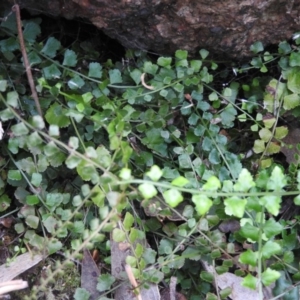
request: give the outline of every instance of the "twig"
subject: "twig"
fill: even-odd
[[[170,300],[175,300],[176,298],[176,289],[177,277],[172,276],[170,280]]]
[[[1,283],[0,284],[0,295],[6,294],[6,293],[17,290],[27,288],[28,286],[28,285],[27,281],[19,280],[15,280],[13,281],[9,281]]]
[[[130,282],[133,287],[137,290],[138,294],[137,293],[136,297],[138,300],[142,300],[141,294],[140,293],[138,289],[138,285],[135,278],[131,268],[130,265],[126,264],[125,266],[125,270],[129,279]]]
[[[23,59],[24,64],[28,80],[33,98],[35,102],[36,108],[40,116],[43,118],[42,112],[39,101],[34,82],[28,58],[26,51],[23,34],[22,29],[21,18],[20,13],[20,9],[18,4],[15,4],[12,8],[12,9],[16,14],[17,25],[19,41]]]
[[[150,90],[154,90],[154,87],[152,86],[147,85],[145,82],[145,75],[147,74],[143,73],[141,75],[141,82],[144,87]]]

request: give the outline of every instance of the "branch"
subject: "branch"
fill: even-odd
[[[12,9],[16,14],[17,25],[18,33],[19,40],[24,64],[28,80],[33,98],[35,102],[36,108],[40,116],[43,118],[42,112],[35,86],[28,58],[26,51],[23,34],[22,29],[21,18],[20,13],[20,9],[18,4],[15,4],[12,8]]]

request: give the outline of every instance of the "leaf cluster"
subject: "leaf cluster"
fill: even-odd
[[[201,268],[201,261],[215,265],[216,275],[225,274],[235,267],[235,274],[243,277],[243,286],[261,290],[277,280],[279,294],[284,291],[280,285],[285,285],[281,271],[288,271],[294,281],[299,280],[296,234],[298,223],[279,219],[283,196],[290,196],[299,205],[300,172],[295,164],[290,172],[274,162],[271,155],[279,152],[288,128],[278,122],[288,111],[296,116],[299,108],[299,80],[300,53],[297,40],[294,49],[286,42],[280,43],[277,54],[268,53],[258,41],[251,48],[256,55],[249,64],[235,69],[231,79],[218,72],[218,63],[208,59],[210,53],[203,49],[199,51],[199,57],[190,59],[187,50],[177,50],[174,57],[159,57],[155,60],[148,58],[145,52],[128,50],[126,56],[131,64],[93,61],[84,64],[77,42],[67,49],[53,36],[44,41],[37,41],[41,28],[39,19],[24,21],[24,36],[31,66],[36,69],[35,78],[44,118],[38,115],[33,101],[27,89],[14,20],[12,15],[1,26],[0,58],[0,115],[2,130],[0,153],[0,213],[15,213],[16,223],[13,229],[22,237],[20,242],[51,254],[62,250],[69,256],[80,258],[82,248],[101,250],[105,264],[110,265],[110,235],[115,243],[130,243],[133,253],[125,259],[131,267],[136,278],[143,282],[159,283],[175,274],[182,289],[193,300],[201,293],[213,299],[214,274]],[[219,228],[220,222],[237,220],[240,228],[227,234]],[[108,291],[115,280],[112,276],[104,274],[99,289]],[[139,241],[153,234],[155,242],[148,246]],[[251,70],[258,70],[260,76],[240,79]],[[277,79],[269,71],[275,65],[281,70]],[[217,81],[229,79],[219,90]],[[226,289],[221,292],[224,298],[232,291]],[[255,174],[249,165],[258,165]],[[253,156],[246,155],[252,148]],[[77,294],[85,292],[77,289]],[[199,262],[196,268],[193,261]]]

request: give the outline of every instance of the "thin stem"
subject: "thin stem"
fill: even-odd
[[[264,208],[263,208],[261,213],[260,220],[259,232],[258,249],[258,284],[259,300],[263,300],[263,285],[261,275],[262,277],[262,242],[263,228],[262,228],[264,220]]]
[[[31,70],[25,46],[23,34],[22,29],[21,18],[20,13],[20,9],[18,4],[15,4],[12,8],[12,9],[16,14],[17,26],[20,45],[21,50],[24,64],[26,72],[29,85],[31,90],[32,96],[35,102],[36,108],[40,116],[43,118],[43,116],[35,86]]]

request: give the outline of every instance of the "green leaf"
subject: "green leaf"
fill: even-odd
[[[252,266],[257,266],[258,254],[258,252],[254,252],[250,249],[246,249],[248,250],[242,253],[241,254],[239,260],[242,264],[248,264]]]
[[[170,57],[159,57],[157,60],[157,64],[160,66],[164,67],[168,67],[170,66],[172,62],[172,58]]]
[[[224,200],[225,208],[225,212],[227,215],[231,215],[241,218],[244,216],[245,208],[248,200],[242,199],[236,196],[232,196],[232,197],[227,198]]]
[[[216,92],[212,92],[211,95],[210,93],[208,97],[210,101],[217,101],[219,98],[217,93]]]
[[[256,42],[250,46],[250,50],[254,53],[256,54],[264,50],[264,46],[263,46],[262,42],[258,41],[259,42]]]
[[[278,126],[277,128],[276,126],[275,134],[275,138],[278,139],[282,139],[287,136],[288,132],[289,131],[287,126]]]
[[[109,72],[110,83],[113,84],[118,83],[122,83],[123,81],[121,74],[121,72],[117,69],[110,69]]]
[[[207,50],[203,49],[202,48],[199,52],[199,54],[200,54],[202,59],[205,59],[209,54],[209,52]]]
[[[91,178],[97,178],[98,173],[97,172],[94,165],[92,163],[82,160],[81,160],[76,169],[77,169],[78,174],[80,175],[82,179],[88,181],[93,179]]]
[[[220,164],[221,160],[220,158],[220,154],[216,148],[213,148],[209,154],[209,157],[208,158],[210,163],[214,165],[216,165]]]
[[[91,77],[99,79],[101,79],[103,71],[102,73],[102,67],[99,63],[95,62],[91,62],[89,65],[89,71],[88,76]]]
[[[206,271],[202,271],[200,274],[200,278],[205,281],[211,283],[214,281],[214,275],[211,273]]]
[[[294,93],[292,94],[291,94],[284,96],[283,108],[286,110],[290,110],[300,105],[300,96],[298,94]]]
[[[300,94],[300,72],[297,70],[291,70],[293,71],[289,73],[288,76],[287,86],[289,90],[296,94]],[[298,53],[298,54],[300,58],[300,53]]]
[[[104,205],[105,197],[105,193],[99,188],[101,187],[96,186],[93,190],[93,192],[91,196],[91,201],[92,199],[93,203],[99,207],[103,207]]]
[[[68,81],[68,85],[71,90],[74,90],[82,88],[85,84],[85,82],[79,75],[75,75],[73,78]]]
[[[82,159],[76,156],[70,155],[66,160],[65,162],[68,168],[71,169],[75,168],[75,167],[79,166],[79,168],[82,168],[82,165],[78,165],[82,163]]]
[[[56,55],[57,50],[60,48],[61,44],[58,40],[53,37],[49,37],[45,45],[41,51],[43,53],[51,58],[54,58]]]
[[[243,279],[242,284],[242,286],[255,290],[256,290],[258,279],[252,275],[250,274],[249,274]]]
[[[45,118],[49,124],[54,125],[56,125],[61,128],[66,127],[70,124],[70,121],[68,116],[67,118],[64,114],[64,111],[59,103],[55,103],[50,106],[46,113]]]
[[[35,187],[39,187],[42,181],[42,175],[38,173],[33,173],[32,175],[31,182]]]
[[[118,228],[114,228],[112,232],[112,237],[114,241],[119,243],[120,242],[124,242],[126,238],[126,235],[124,231]]]
[[[19,123],[15,125],[11,126],[11,130],[15,136],[20,136],[25,135],[29,133],[29,131],[25,124],[22,122],[20,123]]]
[[[157,191],[153,184],[149,183],[144,183],[140,185],[139,186],[138,188],[142,195],[145,199],[150,199],[157,195]]]
[[[43,220],[43,223],[48,232],[53,234],[54,233],[55,233],[58,223],[56,219],[52,216],[51,215],[49,216]]]
[[[269,240],[263,245],[262,250],[262,257],[266,259],[268,259],[272,256],[281,252],[281,248],[279,244],[275,242]]]
[[[294,253],[291,251],[285,251],[283,255],[283,261],[288,264],[291,264],[294,260],[295,256],[294,258]]]
[[[11,109],[12,108],[7,108],[7,109],[0,111],[0,117],[2,121],[6,121],[14,118],[14,115]],[[0,92],[1,90],[1,79],[0,81]]]
[[[48,252],[50,255],[57,252],[57,251],[61,250],[63,245],[62,244],[61,242],[56,239],[52,238],[49,242],[47,246],[48,250]]]
[[[33,215],[30,215],[26,217],[25,221],[28,226],[34,229],[36,229],[38,227],[39,223],[39,219],[38,217]]]
[[[265,142],[261,140],[255,140],[253,150],[256,154],[261,153],[265,150]]]
[[[268,181],[267,185],[267,189],[277,191],[282,189],[287,184],[287,180],[285,176],[282,171],[282,169],[277,166],[275,166]]]
[[[31,51],[30,53],[29,51],[28,58],[30,66],[36,65],[41,63],[42,61],[42,60],[38,54],[34,51]]]
[[[277,196],[269,195],[268,195],[261,197],[259,200],[261,205],[265,206],[268,212],[275,216],[277,216],[279,212],[281,205],[281,198]]]
[[[211,176],[207,181],[202,187],[203,190],[206,191],[215,191],[221,188],[221,183],[219,179],[215,176]]]
[[[269,268],[268,268],[262,273],[261,277],[262,281],[265,286],[267,286],[271,284],[276,281],[276,280],[280,278],[280,273],[277,271],[273,270]]]
[[[153,181],[158,181],[161,177],[163,174],[162,170],[156,165],[153,165],[150,170],[151,171],[146,172],[146,175]]]
[[[249,171],[246,169],[242,169],[237,182],[236,183],[233,187],[234,191],[241,192],[246,192],[253,187],[255,187],[255,183],[253,180],[253,178]]]
[[[89,300],[91,295],[86,289],[82,288],[76,288],[76,290],[74,296],[74,300]]]
[[[125,230],[129,231],[131,229],[134,222],[134,217],[128,212],[127,211],[125,217],[123,221],[123,225],[125,229]]]
[[[263,227],[263,231],[267,238],[271,238],[281,233],[283,229],[283,226],[278,222],[277,222],[272,218],[271,218],[265,222]]]
[[[259,135],[262,141],[263,140],[264,142],[268,142],[273,136],[272,133],[269,129],[265,128],[263,128],[259,131]]]
[[[152,62],[148,61],[144,63],[143,71],[146,73],[153,75],[155,75],[159,67],[155,64],[152,64]]]
[[[10,206],[11,200],[8,196],[9,195],[4,194],[0,196],[0,212],[3,212],[4,211]]]
[[[40,25],[33,21],[28,21],[30,22],[26,22],[26,24],[24,28],[23,35],[24,40],[29,41],[27,42],[33,43],[36,41],[36,37],[41,33]]]
[[[170,183],[175,186],[182,187],[189,183],[189,180],[182,176],[180,176],[176,178]]]
[[[300,66],[300,53],[298,52],[292,52],[290,55],[289,59],[289,63],[291,67]]]
[[[168,255],[172,253],[173,249],[173,243],[170,241],[166,239],[161,239],[158,247],[158,253],[160,254],[164,254]]]
[[[46,204],[51,207],[56,207],[60,205],[63,202],[63,198],[64,200],[63,194],[59,193],[48,193],[46,197]]]
[[[288,274],[284,274],[284,272],[281,272],[281,277],[276,281],[275,288],[272,288],[273,297],[274,296],[285,295],[281,298],[284,300],[299,300],[299,288],[297,287],[292,288],[293,282],[292,284],[292,280]],[[293,278],[294,280],[298,280],[297,278]],[[294,276],[297,277],[299,276],[299,272],[298,271],[298,276]],[[288,279],[286,278],[287,276],[288,278]]]
[[[61,74],[62,74],[61,72],[55,64],[51,64],[50,66],[43,68],[43,72],[46,79],[52,79],[50,80],[60,78]]]
[[[225,109],[221,112],[220,116],[222,120],[222,124],[226,126],[231,127],[233,126],[233,121],[235,120],[237,113],[236,109],[231,105],[233,104],[228,104]]]
[[[40,201],[37,195],[30,195],[26,196],[26,203],[29,205],[33,206],[39,203]]]
[[[0,41],[0,47],[2,52],[12,52],[19,49],[19,44],[16,38],[15,37],[11,37],[7,39],[5,39]]]
[[[76,150],[79,146],[79,139],[76,137],[70,137],[69,139],[68,146],[73,149]]]
[[[212,200],[210,199],[205,195],[201,194],[196,194],[192,196],[192,200],[193,202],[196,206],[196,210],[199,215],[203,215],[207,213],[213,204]]]
[[[8,179],[13,180],[17,180],[17,181],[22,179],[22,176],[20,171],[18,170],[9,170],[8,173]]]
[[[242,226],[239,232],[241,235],[242,236],[246,238],[251,240],[252,241],[258,241],[260,232],[259,233],[259,228],[256,227],[252,225],[247,222],[247,223]]]
[[[104,290],[109,290],[114,282],[115,282],[115,278],[109,274],[103,274],[99,276],[98,281],[99,281],[97,285],[97,290],[101,292],[106,291]]]
[[[194,72],[199,72],[202,65],[202,61],[200,60],[191,60],[190,63],[191,68],[195,69],[194,70]]]
[[[64,54],[64,58],[63,63],[64,66],[72,67],[76,66],[77,62],[77,54],[72,50],[67,49]]]
[[[134,69],[134,70],[130,72],[130,76],[134,81],[136,84],[137,85],[141,82],[141,78],[142,72],[138,69]]]
[[[280,42],[278,46],[278,52],[281,54],[289,54],[287,53],[291,52],[291,48],[290,44],[286,41],[282,42]]]
[[[32,117],[32,126],[33,126],[37,129],[44,129],[45,125],[44,121],[42,117],[38,115],[36,115]]]
[[[17,92],[16,91],[12,91],[7,93],[6,102],[9,105],[15,108],[18,108],[19,104],[18,99],[19,101],[19,96]]]
[[[184,50],[177,50],[175,53],[175,57],[182,60],[185,59],[187,59],[188,53],[188,51]]]
[[[298,205],[299,207],[300,203],[300,195],[299,195],[295,197],[294,200],[295,205]]]
[[[163,191],[163,196],[167,204],[171,206],[173,208],[179,205],[184,199],[181,193],[176,189],[170,189],[164,192]]]
[[[146,263],[147,264],[154,264],[156,260],[156,256],[157,254],[155,250],[154,252],[154,250],[150,248],[146,248],[144,251],[142,256]]]

